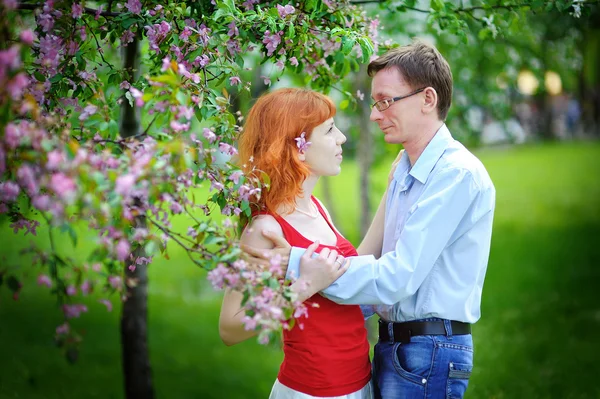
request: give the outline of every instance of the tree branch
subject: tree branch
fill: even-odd
[[[35,10],[43,7],[45,5],[42,3],[25,3],[19,2],[16,9],[23,10]],[[116,17],[124,13],[120,12],[102,11],[98,14],[105,17]],[[90,7],[85,7],[84,12],[88,14],[95,15],[98,13],[98,9],[88,8]]]

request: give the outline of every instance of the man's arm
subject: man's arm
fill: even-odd
[[[481,196],[494,194],[488,192],[482,193],[469,171],[458,169],[450,169],[429,177],[433,179],[423,193],[420,201],[416,203],[407,219],[396,244],[395,250],[385,254],[378,260],[371,256],[350,257],[351,263],[349,270],[334,283],[323,291],[324,295],[337,303],[352,304],[394,304],[414,294],[430,272],[444,248],[465,232],[456,230],[477,201],[488,201]],[[460,229],[468,228],[487,212],[480,211],[476,214],[471,214]],[[303,265],[304,270],[310,267],[320,267],[319,262],[313,259]],[[489,206],[493,208],[493,200]],[[292,265],[290,256],[290,270]]]

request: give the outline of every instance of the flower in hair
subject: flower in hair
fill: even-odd
[[[310,141],[306,141],[305,137],[306,133],[302,132],[301,136],[297,138],[294,139],[299,150],[299,152],[305,152],[312,143]]]

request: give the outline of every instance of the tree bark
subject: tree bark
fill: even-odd
[[[370,192],[370,178],[369,174],[373,161],[373,136],[371,130],[371,124],[369,120],[370,114],[370,107],[368,102],[363,101],[359,101],[358,111],[359,117],[359,133],[357,157],[359,165],[359,177],[360,181],[359,185],[360,195],[360,233],[361,241],[366,234],[371,223]],[[361,77],[358,82],[359,90],[366,95],[370,90],[367,79],[367,74],[363,67],[359,73]]]
[[[153,399],[154,395],[148,347],[147,326],[147,286],[148,282],[147,265],[139,265],[131,270],[129,266],[134,265],[137,258],[145,255],[143,247],[139,246],[132,253],[132,259],[127,259],[124,274],[126,285],[126,299],[122,305],[121,323],[122,367],[123,365],[125,395],[126,399]],[[136,135],[140,132],[140,110],[136,107],[130,105],[128,101],[123,101],[120,132],[122,137],[130,137]],[[128,82],[134,82],[139,75],[139,62],[140,58],[139,39],[136,39],[124,48],[124,65]],[[144,215],[135,218],[136,227],[141,228],[146,227],[146,221]],[[136,283],[130,285],[132,281]]]

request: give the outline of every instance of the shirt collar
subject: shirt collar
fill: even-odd
[[[448,146],[453,140],[449,130],[445,124],[443,124],[432,139],[419,157],[409,173],[412,176],[422,184],[425,184],[430,173]]]

